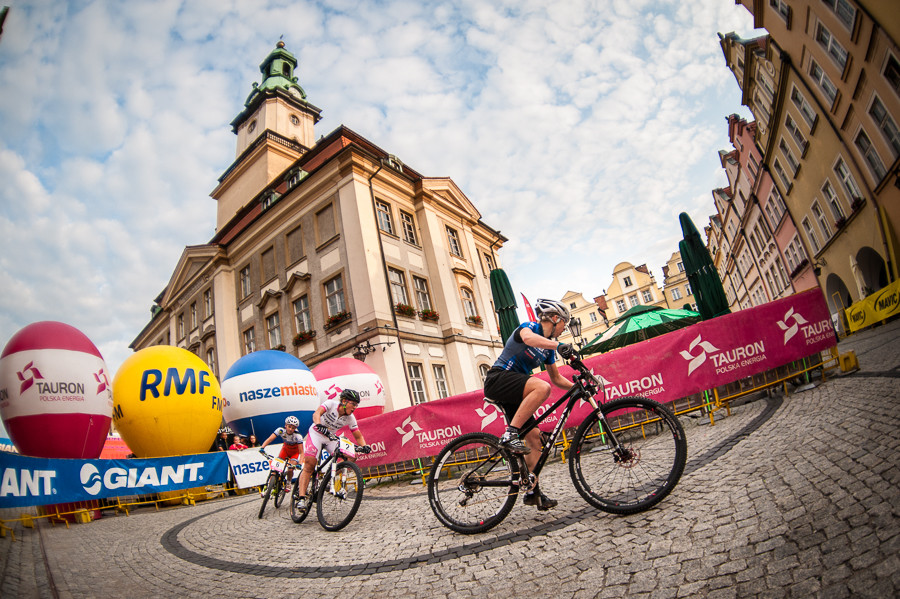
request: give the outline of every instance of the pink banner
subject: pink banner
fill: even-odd
[[[827,306],[820,290],[812,289],[750,309],[723,316],[585,360],[585,364],[602,380],[607,400],[633,395],[641,395],[662,402],[668,402],[754,375],[820,352],[837,344]],[[504,429],[504,418],[493,405],[485,403],[483,391],[477,390],[448,398],[414,406],[362,420],[360,426],[373,452],[358,459],[360,466],[374,466],[436,455],[451,439],[468,432],[483,431],[500,436]],[[576,426],[590,411],[589,404],[582,402],[570,417],[567,427]],[[537,411],[540,415],[564,394],[554,387],[548,402]],[[548,432],[556,425],[558,414],[553,414],[540,427]],[[566,365],[560,370],[570,378],[573,370]],[[536,376],[547,378],[546,372]]]

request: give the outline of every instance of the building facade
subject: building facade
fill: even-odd
[[[726,60],[743,91],[743,100],[756,120],[755,144],[760,154],[760,168],[771,180],[771,194],[756,193],[757,202],[774,196],[774,205],[783,202],[787,228],[773,230],[794,290],[799,291],[812,279],[822,288],[836,322],[842,328],[843,309],[897,279],[896,228],[900,222],[900,135],[897,125],[900,108],[900,51],[896,43],[900,29],[895,7],[887,2],[838,0],[740,1],[753,14],[755,28],[766,28],[767,36],[746,40],[731,34],[720,37]],[[721,222],[727,235],[729,222]]]
[[[666,299],[660,290],[654,277],[645,264],[635,266],[627,262],[621,262],[614,268],[612,281],[602,297],[609,309],[607,311],[608,320],[612,323],[629,309],[638,305],[656,305],[663,308],[667,307]]]
[[[664,279],[663,284],[663,294],[666,300],[666,306],[671,309],[688,309],[696,312],[697,306],[679,250],[673,253],[662,270]]]
[[[295,74],[297,60],[280,42],[260,66],[263,82],[254,85],[243,109],[231,124],[237,139],[235,161],[220,178],[211,195],[217,203],[217,232],[208,244],[186,247],[164,291],[155,300],[151,320],[131,344],[134,350],[162,343],[186,348],[205,359],[220,377],[244,354],[265,348],[292,352],[311,368],[327,359],[352,356],[365,360],[383,380],[387,398],[387,411],[480,388],[484,374],[502,349],[487,274],[499,265],[497,253],[507,239],[483,222],[475,206],[450,178],[428,178],[343,125],[316,141],[314,127],[322,111],[308,102]]]
[[[577,318],[581,324],[581,339],[574,338],[570,330],[566,329],[558,340],[562,342],[578,345],[582,342],[588,342],[607,330],[611,324],[604,310],[595,302],[588,302],[580,292],[568,291],[560,301],[570,309],[571,318]]]

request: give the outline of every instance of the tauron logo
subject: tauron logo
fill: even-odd
[[[376,395],[382,394],[384,392],[384,388],[381,381],[380,380],[376,380],[375,385]]]
[[[777,321],[777,325],[784,331],[784,345],[798,332],[800,325],[807,324],[807,320],[802,317],[799,313],[795,313],[792,306],[785,314],[782,321]],[[793,324],[789,326],[788,322],[793,319]]]
[[[107,375],[102,367],[99,372],[95,373],[93,375],[98,384],[97,395],[103,392],[109,388],[109,383]]]
[[[332,400],[338,397],[343,390],[342,388],[335,384],[333,384],[325,390],[326,400]]]
[[[701,340],[701,335],[698,335],[691,343],[687,351],[683,350],[679,353],[683,358],[689,362],[688,375],[705,362],[707,358],[707,352],[717,352],[720,350],[708,342]],[[694,356],[694,349],[699,346],[701,350],[698,355]]]
[[[400,427],[395,427],[396,432],[402,436],[401,442],[401,446],[405,445],[416,433],[422,430],[420,426],[408,416],[403,422]],[[408,424],[410,428],[410,431],[405,430]]]
[[[39,380],[43,380],[43,377],[32,361],[27,364],[21,372],[17,372],[17,378],[21,381],[20,394],[23,393],[33,385],[36,379]]]
[[[499,415],[499,410],[494,406],[485,401],[482,407],[480,407],[475,410],[477,415],[481,418],[481,430],[484,430],[486,427],[497,419]],[[488,408],[494,408],[489,410]]]
[[[92,495],[97,495],[100,491],[103,485],[101,477],[98,470],[93,464],[87,463],[82,466],[80,473],[80,479],[85,491]]]

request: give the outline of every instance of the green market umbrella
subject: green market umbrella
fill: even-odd
[[[644,340],[686,327],[701,321],[700,314],[689,310],[671,309],[665,309],[658,306],[639,305],[630,309],[617,319],[612,327],[594,339],[583,348],[582,352],[589,353],[595,353],[604,352]]]
[[[506,274],[502,269],[495,269],[490,272],[490,282],[495,310],[498,316],[501,337],[504,344],[509,337],[521,323],[517,313],[517,305],[514,292]]]
[[[704,321],[730,312],[722,284],[705,245],[702,241],[699,233],[689,216],[685,213],[680,213],[679,219],[684,236],[684,240],[679,243],[679,248],[687,276],[697,305],[698,310]]]

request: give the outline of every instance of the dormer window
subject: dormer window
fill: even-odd
[[[307,177],[309,173],[299,168],[289,173],[287,181],[287,188],[288,190],[292,189],[298,185],[301,181]]]
[[[261,210],[264,212],[277,202],[281,197],[278,193],[273,190],[267,190],[262,196],[260,200],[261,206]]]

